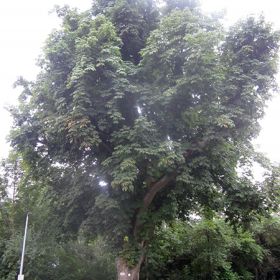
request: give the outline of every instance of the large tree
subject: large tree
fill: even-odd
[[[11,110],[14,117],[14,128],[11,134],[11,141],[16,151],[20,153],[35,179],[46,179],[55,201],[54,208],[60,215],[64,231],[89,236],[101,234],[119,251],[117,259],[118,279],[139,279],[139,271],[156,226],[178,218],[186,219],[193,211],[207,215],[213,211],[222,212],[230,221],[248,223],[255,215],[269,207],[271,203],[270,197],[265,195],[261,188],[254,185],[247,171],[243,177],[237,173],[237,167],[250,164],[254,154],[251,141],[259,132],[259,119],[264,115],[264,106],[275,86],[276,63],[279,34],[261,18],[257,19],[251,18],[239,22],[226,33],[217,19],[203,15],[194,1],[167,1],[161,12],[153,0],[127,0],[105,1],[94,1],[92,11],[81,14],[68,8],[59,9],[58,14],[62,19],[62,27],[49,36],[40,64],[42,69],[35,82],[30,83],[20,78],[18,84],[24,87],[19,106]]]

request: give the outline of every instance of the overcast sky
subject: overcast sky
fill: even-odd
[[[52,30],[58,26],[59,22],[53,14],[49,14],[49,11],[53,9],[54,5],[69,5],[84,10],[91,6],[92,0],[10,0],[6,1],[2,0],[0,4],[0,95],[0,158],[8,155],[8,147],[5,139],[9,131],[11,124],[11,120],[5,108],[10,104],[15,104],[18,93],[12,86],[18,76],[23,76],[28,79],[34,79],[39,69],[35,66],[36,60],[41,53],[42,47],[47,36]],[[225,20],[227,25],[234,23],[238,19],[250,14],[258,14],[263,13],[268,21],[274,22],[275,28],[280,28],[280,20],[279,13],[280,3],[276,0],[202,0],[202,7],[204,11],[209,12],[225,10],[226,12]],[[279,128],[280,114],[280,96],[273,99],[268,105],[265,118],[261,121],[262,127],[261,134],[255,142],[259,150],[265,153],[274,161],[280,162],[280,154],[279,150],[280,140],[280,132]]]

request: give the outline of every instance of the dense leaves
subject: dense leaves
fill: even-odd
[[[261,17],[257,19],[251,17],[239,22],[228,31],[224,30],[217,18],[203,15],[195,1],[166,1],[161,10],[153,0],[127,0],[105,1],[93,1],[92,10],[81,14],[67,7],[56,10],[62,21],[61,28],[53,32],[48,38],[40,64],[41,72],[33,83],[20,79],[16,84],[23,87],[19,106],[10,110],[15,120],[10,139],[15,151],[22,160],[26,179],[31,189],[37,185],[41,199],[46,199],[56,227],[55,240],[84,238],[87,243],[101,235],[118,253],[118,264],[123,266],[136,279],[156,229],[177,219],[187,220],[192,213],[203,215],[210,219],[215,211],[237,226],[241,224],[248,226],[258,217],[269,212],[278,193],[277,186],[279,173],[273,171],[263,184],[256,184],[248,174],[239,175],[238,168],[244,170],[257,157],[250,142],[259,132],[259,120],[263,115],[266,102],[275,88],[275,79],[279,34]],[[211,269],[231,272],[228,262],[221,256]],[[207,227],[210,235],[215,235],[216,226],[210,223]],[[228,249],[228,243],[223,248],[217,247],[225,255]],[[198,246],[209,246],[202,240],[197,240]]]
[[[217,219],[211,220],[205,220],[189,223],[175,222],[170,226],[161,228],[156,232],[157,237],[152,245],[148,254],[146,265],[146,271],[150,279],[253,279],[255,265],[261,265],[265,254],[263,249],[254,239],[252,234],[241,230],[233,231],[231,227],[222,220]]]

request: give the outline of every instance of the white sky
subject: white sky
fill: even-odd
[[[78,7],[83,10],[91,7],[92,0],[11,0],[6,1],[2,0],[0,3],[0,111],[0,158],[8,155],[8,147],[5,139],[10,129],[11,121],[8,112],[4,109],[7,105],[16,103],[18,92],[11,87],[18,76],[23,76],[28,79],[35,79],[38,68],[35,66],[36,60],[41,53],[41,49],[45,40],[52,29],[58,26],[58,21],[54,15],[50,15],[49,12],[56,4],[61,5],[67,4],[74,7]],[[279,15],[280,1],[276,0],[201,0],[203,10],[207,12],[211,12],[219,10],[226,10],[226,24],[232,24],[241,17],[251,14],[260,14],[262,11],[266,19],[274,23],[276,28],[280,28],[280,19]],[[280,140],[280,132],[278,123],[280,120],[280,95],[270,102],[266,111],[266,116],[262,121],[262,130],[260,135],[255,142],[259,150],[265,153],[274,161],[280,162],[280,154],[279,150]]]

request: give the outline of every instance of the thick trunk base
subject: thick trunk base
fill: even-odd
[[[136,265],[136,266],[132,268],[127,266],[127,264],[123,259],[119,258],[117,261],[117,271],[118,275],[117,276],[117,280],[139,280],[140,266],[141,265]]]

